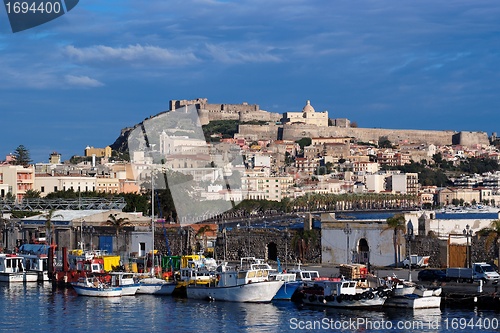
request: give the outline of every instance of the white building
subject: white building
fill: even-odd
[[[285,123],[302,123],[310,125],[314,125],[322,127],[328,127],[328,111],[316,112],[308,100],[302,111],[303,112],[288,112],[284,114],[283,121]]]

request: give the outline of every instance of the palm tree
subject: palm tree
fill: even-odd
[[[120,217],[122,218],[116,218],[116,214],[109,214],[107,222],[106,220],[106,225],[111,226],[115,229],[116,235],[118,239],[119,234],[124,228],[124,227],[132,225],[128,218]]]
[[[492,221],[489,228],[485,228],[480,231],[481,235],[486,235],[486,240],[485,245],[487,250],[491,247],[492,243],[496,243],[498,251],[498,255],[497,257],[499,265],[500,265],[500,220],[498,219]]]
[[[46,231],[47,243],[51,246],[53,242],[53,238],[52,236],[54,227],[52,223],[52,220],[57,217],[64,217],[60,214],[54,214],[56,210],[52,209],[47,212],[47,213],[42,215],[42,217],[46,219],[45,225]]]
[[[397,214],[393,216],[386,219],[388,225],[380,232],[382,233],[388,230],[393,230],[393,237],[394,255],[396,269],[398,266],[399,259],[398,256],[398,247],[401,245],[400,240],[400,232],[406,233],[406,228],[404,215],[400,214]]]

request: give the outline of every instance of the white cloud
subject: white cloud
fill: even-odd
[[[197,61],[196,55],[189,51],[174,51],[156,46],[145,46],[138,44],[125,47],[114,47],[103,45],[96,45],[84,48],[78,48],[72,45],[66,46],[65,49],[66,54],[80,62],[92,62],[96,61],[101,62],[115,61],[118,60],[126,62],[137,62],[146,64],[150,64],[153,61],[161,63],[174,64],[185,64]]]
[[[86,87],[100,87],[104,85],[103,83],[95,79],[93,79],[87,76],[82,76],[66,75],[65,78],[66,82],[71,85],[75,86]]]
[[[268,62],[277,63],[283,61],[280,57],[267,53],[269,52],[264,51],[246,50],[226,47],[218,45],[210,44],[206,44],[206,48],[210,56],[215,60],[222,63],[234,64],[239,63],[261,63]]]

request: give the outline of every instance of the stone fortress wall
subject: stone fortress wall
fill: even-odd
[[[207,98],[199,98],[192,100],[170,100],[170,110],[193,104],[197,107],[201,124],[205,125],[214,120],[238,120],[242,122],[255,121],[268,121],[268,125],[240,125],[238,137],[247,138],[254,140],[263,139],[272,139],[295,140],[305,137],[352,137],[363,142],[376,142],[382,137],[386,137],[393,143],[405,142],[410,143],[425,143],[439,145],[457,145],[472,146],[489,144],[488,135],[484,132],[467,132],[424,130],[388,129],[376,128],[359,128],[349,127],[349,120],[341,119],[332,121],[338,126],[319,126],[300,123],[277,125],[276,123],[283,119],[281,114],[260,110],[259,105],[246,103],[238,104],[209,104]]]
[[[405,142],[410,143],[425,143],[439,145],[447,145],[458,144],[466,146],[485,145],[489,144],[488,135],[484,132],[464,132],[446,131],[424,130],[385,129],[377,128],[362,128],[340,127],[331,126],[327,127],[318,127],[299,124],[284,124],[282,139],[287,140],[296,140],[305,137],[353,137],[363,142],[378,141],[380,137],[386,137],[393,143]]]
[[[169,106],[171,111],[172,110],[189,105],[196,105],[200,121],[202,125],[207,125],[210,121],[223,120],[237,120],[242,122],[259,120],[264,121],[275,122],[281,120],[281,115],[262,110],[261,111],[258,104],[249,104],[245,102],[238,104],[214,104],[208,103],[208,98],[199,98],[194,100],[171,100]]]

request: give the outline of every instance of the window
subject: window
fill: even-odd
[[[45,186],[41,186],[41,193],[44,193],[45,192],[44,187]]]

